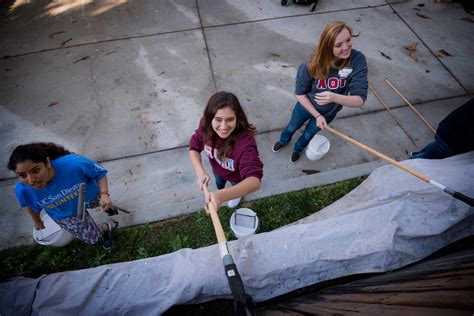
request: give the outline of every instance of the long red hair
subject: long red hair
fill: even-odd
[[[316,79],[323,79],[327,77],[333,67],[334,67],[333,62],[334,59],[333,50],[336,38],[344,29],[347,29],[352,37],[352,29],[345,22],[339,21],[335,21],[326,25],[321,34],[319,44],[313,51],[307,64],[310,76]],[[337,66],[337,68],[341,68],[346,67],[349,63],[349,58],[344,60],[342,64]]]

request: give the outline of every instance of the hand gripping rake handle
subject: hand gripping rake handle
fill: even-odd
[[[242,280],[233,259],[228,250],[226,238],[220,221],[216,210],[211,201],[208,205],[209,211],[217,238],[220,252],[222,258],[226,276],[234,299],[234,310],[237,315],[253,315],[250,309],[250,305],[252,304],[252,298],[245,293],[245,291]],[[209,193],[206,185],[203,185],[203,190],[207,199]]]
[[[338,131],[328,125],[324,128],[346,140],[377,157],[382,159],[395,166],[409,173],[430,184],[440,189],[449,194],[455,198],[471,206],[474,206],[474,199],[459,192],[457,192],[431,179],[425,175],[410,168],[369,147],[361,143]]]

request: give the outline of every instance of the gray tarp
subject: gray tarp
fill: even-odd
[[[296,223],[268,233],[263,233],[229,243],[229,249],[241,273],[247,292],[257,301],[263,301],[299,288],[330,279],[358,273],[381,272],[399,268],[423,258],[444,246],[464,237],[474,234],[474,209],[436,188],[395,167],[385,166],[374,171],[366,181],[348,195],[321,211]],[[194,250],[184,249],[167,255],[129,262],[107,265],[89,269],[52,274],[35,279],[19,278],[0,284],[1,315],[22,314],[44,315],[159,314],[176,304],[195,303],[225,297],[231,298],[217,245]],[[474,151],[466,154],[442,160],[423,160],[403,161],[404,164],[453,189],[470,196],[474,196]]]

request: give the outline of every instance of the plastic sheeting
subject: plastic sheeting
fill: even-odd
[[[247,293],[257,301],[263,301],[303,287],[327,280],[353,274],[386,271],[402,267],[416,261],[457,240],[474,234],[474,209],[464,203],[453,198],[444,192],[393,166],[386,166],[376,170],[357,188],[343,198],[321,211],[296,223],[271,232],[259,234],[228,243],[229,249],[235,260],[244,282]],[[102,266],[96,268],[52,274],[35,279],[19,278],[0,284],[0,311],[2,315],[18,314],[51,315],[161,314],[174,304],[197,303],[218,298],[231,297],[217,245],[193,250],[185,249],[159,257]],[[453,189],[470,196],[474,196],[474,152],[441,160],[413,160],[402,163]]]

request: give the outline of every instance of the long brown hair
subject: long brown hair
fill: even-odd
[[[218,110],[228,107],[235,112],[236,118],[236,127],[229,137],[226,138],[217,150],[218,159],[222,159],[228,156],[234,148],[237,139],[242,132],[248,133],[250,135],[255,135],[256,131],[255,127],[247,121],[247,117],[237,97],[232,93],[223,91],[213,94],[208,102],[199,126],[203,132],[204,139],[204,143],[209,145],[214,146],[218,136],[212,128],[212,122]]]
[[[335,21],[326,25],[321,34],[319,44],[313,51],[309,59],[307,66],[311,77],[317,79],[324,79],[329,73],[334,66],[332,63],[334,58],[333,51],[336,38],[344,29],[347,29],[352,37],[352,29],[345,22],[339,21]],[[350,58],[348,58],[340,65],[336,68],[342,68],[347,66]]]
[[[66,149],[62,146],[54,143],[48,142],[50,143],[31,143],[17,146],[13,151],[9,159],[8,166],[7,164],[8,169],[15,171],[17,164],[25,161],[30,160],[35,163],[43,163],[47,165],[48,159],[53,160],[60,157],[72,153]]]

